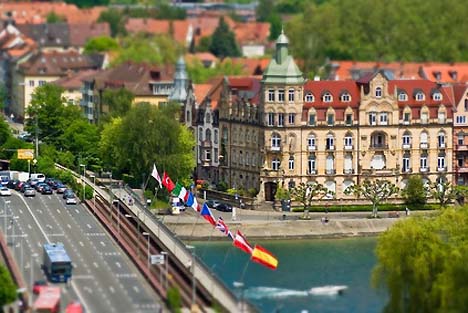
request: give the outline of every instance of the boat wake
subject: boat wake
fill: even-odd
[[[269,298],[273,299],[293,297],[306,297],[310,295],[317,296],[332,296],[341,295],[348,287],[344,285],[325,285],[327,286],[314,287],[309,290],[298,290],[281,288],[271,287],[254,287],[248,288],[245,292],[245,297],[251,299],[262,299]]]

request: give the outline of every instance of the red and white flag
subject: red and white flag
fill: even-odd
[[[165,171],[163,174],[163,178],[162,183],[168,191],[170,194],[175,187],[175,185]]]
[[[237,231],[237,232],[233,242],[233,245],[247,253],[251,255],[253,250],[252,246],[249,243],[243,234],[238,230]]]
[[[152,177],[156,179],[159,183],[160,189],[162,186],[162,181],[160,176],[154,163],[153,165],[153,169],[151,175]]]

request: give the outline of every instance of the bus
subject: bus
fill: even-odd
[[[51,287],[47,286],[42,288],[40,293],[33,305],[33,312],[38,313],[56,313],[60,312],[60,303],[61,291],[60,287]]]
[[[67,282],[71,278],[72,272],[72,264],[71,260],[64,247],[62,243],[47,243],[43,245],[44,250],[43,257],[43,267],[46,275],[50,281],[55,282]]]

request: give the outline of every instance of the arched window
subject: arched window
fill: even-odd
[[[205,118],[205,123],[207,124],[211,123],[211,114],[207,112]]]
[[[403,155],[402,162],[402,170],[405,174],[406,173],[411,171],[410,157],[410,154],[407,152]]]
[[[275,157],[272,161],[272,170],[277,170],[275,171],[279,170],[280,166],[280,162],[279,158]]]
[[[281,146],[281,138],[279,134],[275,133],[273,133],[271,139],[271,147],[273,151],[279,151]]]
[[[421,131],[420,138],[420,145],[421,149],[427,149],[428,147],[428,133],[424,131],[422,133]]]
[[[308,150],[310,151],[312,150],[316,150],[316,138],[314,134],[309,134],[308,138],[307,139]]]
[[[423,101],[424,99],[424,94],[421,92],[417,92],[415,96],[415,99],[418,101]]]
[[[326,140],[326,149],[329,150],[334,150],[334,138],[333,134],[328,134]]]
[[[326,157],[326,174],[334,174],[334,156],[330,154]]]
[[[437,101],[441,101],[442,99],[442,94],[439,92],[434,92],[432,97],[433,99],[433,100]]]
[[[382,87],[377,87],[375,90],[375,97],[377,98],[381,98],[382,96]]]
[[[441,130],[438,134],[438,147],[441,148],[445,148],[445,133],[442,131]]]
[[[206,141],[210,141],[211,143],[211,131],[210,129],[206,129],[205,134],[205,139]]]
[[[186,112],[186,122],[190,122],[191,119],[190,112],[188,109]]]
[[[294,170],[294,156],[290,156],[289,158],[288,167],[289,170]]]
[[[309,92],[309,93],[306,94],[305,99],[306,102],[314,102],[314,98],[313,94]]]
[[[245,161],[245,165],[248,166],[250,165],[250,156],[248,152],[246,152]]]
[[[199,127],[198,135],[199,139],[199,141],[203,141],[203,128],[201,127]]]
[[[326,92],[323,96],[323,102],[332,102],[333,100],[333,98],[330,92]]]
[[[316,159],[315,155],[310,155],[308,158],[308,174],[315,174],[316,172]]]
[[[400,92],[398,95],[398,100],[401,101],[407,101],[408,99],[408,95],[404,92]]]
[[[405,131],[403,135],[402,140],[403,148],[405,149],[409,149],[411,146],[411,133],[407,131]]]
[[[348,133],[347,133],[344,138],[344,144],[345,150],[351,150],[353,147],[353,141],[352,134]]]
[[[352,153],[346,153],[344,159],[344,173],[347,174],[352,174],[353,172],[353,158]]]
[[[214,131],[214,143],[217,144],[218,144],[218,131],[216,128]]]

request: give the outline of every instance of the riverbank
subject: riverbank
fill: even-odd
[[[406,218],[404,217],[394,218],[385,213],[385,217],[377,218],[372,219],[368,218],[369,212],[349,214],[327,214],[328,222],[324,221],[325,217],[323,213],[311,214],[305,219],[301,219],[302,215],[292,213],[284,214],[280,212],[271,212],[266,215],[253,211],[245,212],[243,211],[241,216],[236,216],[235,220],[227,213],[220,214],[234,235],[236,230],[240,230],[250,239],[263,239],[267,240],[280,239],[334,238],[368,236],[375,236],[385,231],[395,223]],[[225,237],[222,233],[215,229],[202,218],[198,218],[191,212],[185,212],[178,216],[168,216],[164,218],[164,223],[168,227],[180,238],[186,240],[223,240]]]

